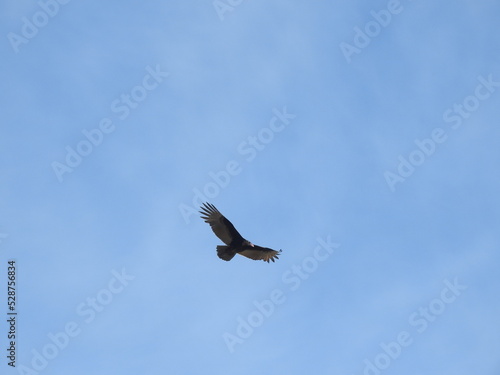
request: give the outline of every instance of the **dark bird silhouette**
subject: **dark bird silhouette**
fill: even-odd
[[[213,231],[219,239],[227,245],[217,245],[217,255],[223,260],[228,261],[232,259],[237,253],[253,260],[262,260],[268,262],[278,260],[278,255],[282,251],[271,250],[273,249],[258,246],[243,238],[230,221],[223,216],[216,208],[215,206],[209,203],[204,203],[199,212],[202,214],[201,218],[210,225]]]

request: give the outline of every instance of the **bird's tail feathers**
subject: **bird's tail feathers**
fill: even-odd
[[[219,245],[218,247],[217,245],[217,253],[218,257],[226,261],[229,261],[235,256],[236,252],[228,246],[223,245]]]

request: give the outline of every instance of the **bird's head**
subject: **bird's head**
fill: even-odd
[[[245,240],[244,245],[247,246],[254,247],[254,244],[247,240]]]

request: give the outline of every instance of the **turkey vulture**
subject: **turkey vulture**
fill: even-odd
[[[217,246],[217,253],[218,257],[226,261],[230,261],[234,256],[237,253],[253,260],[262,260],[269,263],[270,260],[274,262],[278,258],[278,254],[282,251],[277,251],[255,245],[242,237],[229,220],[224,217],[216,208],[215,206],[209,203],[204,203],[199,212],[203,215],[201,217],[206,222],[210,224],[211,228],[218,238],[228,246],[221,245]]]

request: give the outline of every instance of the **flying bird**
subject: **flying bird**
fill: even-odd
[[[272,249],[258,246],[243,238],[230,221],[223,216],[216,208],[215,206],[209,203],[204,203],[199,212],[202,214],[201,218],[210,225],[213,231],[219,239],[227,245],[217,245],[217,253],[218,257],[226,261],[230,261],[237,253],[253,260],[262,260],[269,263],[270,259],[273,263],[277,259],[282,250],[277,251]]]

